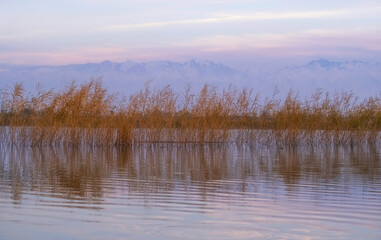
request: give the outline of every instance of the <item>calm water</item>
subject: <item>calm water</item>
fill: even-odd
[[[197,146],[180,147],[140,146],[132,149],[122,150],[111,149],[19,148],[0,147],[0,239],[213,239],[381,239],[381,157],[379,149],[370,147],[346,148],[302,148],[294,149],[250,148],[246,146]]]

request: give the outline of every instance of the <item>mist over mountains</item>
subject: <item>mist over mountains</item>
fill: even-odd
[[[247,87],[253,88],[254,92],[259,92],[262,97],[271,96],[275,86],[285,95],[291,88],[301,96],[307,95],[319,88],[328,91],[351,91],[359,97],[366,97],[381,93],[381,64],[361,61],[332,61],[321,59],[312,61],[300,66],[291,66],[284,68],[265,71],[242,72],[223,64],[205,60],[201,61],[192,60],[182,63],[170,61],[137,62],[129,61],[118,63],[107,61],[99,63],[75,64],[59,66],[25,66],[0,64],[0,88],[10,87],[16,82],[23,82],[28,91],[33,90],[38,82],[42,83],[45,88],[61,89],[67,84],[74,80],[78,83],[85,82],[92,78],[102,77],[104,84],[112,91],[127,95],[136,92],[144,87],[144,82],[151,81],[152,87],[162,87],[169,85],[179,92],[183,91],[188,82],[196,92],[206,84],[215,86],[219,89],[227,88],[230,84],[239,88]]]
[[[363,97],[368,97],[381,93],[381,63],[371,63],[358,60],[341,62],[337,61],[330,61],[323,59],[312,61],[302,66],[298,66],[288,67],[267,75],[267,81],[275,81],[279,88],[280,89],[287,89],[291,87],[301,93],[313,91],[314,89],[319,88],[328,91],[351,91],[358,96]]]

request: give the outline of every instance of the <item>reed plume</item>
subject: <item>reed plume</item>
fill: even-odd
[[[380,141],[381,119],[381,98],[376,96],[360,101],[352,93],[342,92],[331,94],[318,89],[309,97],[302,98],[291,90],[285,98],[278,97],[276,88],[272,97],[261,101],[258,94],[254,94],[253,90],[241,89],[231,86],[227,89],[218,90],[216,87],[205,85],[198,93],[194,93],[189,85],[182,94],[178,94],[169,85],[162,88],[152,88],[148,81],[145,88],[127,98],[111,93],[104,87],[101,79],[92,79],[83,85],[72,82],[61,90],[44,90],[41,84],[37,86],[35,93],[26,93],[22,84],[17,82],[11,89],[2,89],[0,93],[0,139],[2,144],[19,144],[36,146],[53,145],[76,146],[84,145],[99,146],[129,146],[144,143],[225,143],[270,144],[296,146],[306,144],[311,145],[332,144],[337,145],[376,144]]]

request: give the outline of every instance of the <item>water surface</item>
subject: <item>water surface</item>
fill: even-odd
[[[212,145],[173,146],[146,145],[121,150],[110,148],[52,148],[0,147],[0,239],[200,239],[381,239],[381,158],[379,149],[370,146],[331,148],[253,148],[243,145],[216,146]]]

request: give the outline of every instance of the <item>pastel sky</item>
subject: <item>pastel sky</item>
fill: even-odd
[[[381,0],[194,0],[190,1],[176,0],[67,0],[63,1],[41,0],[0,0],[0,63],[50,65],[73,63],[96,62],[106,60],[118,61],[133,60],[139,61],[160,60],[176,60],[180,61],[197,58],[225,61],[257,61],[265,59],[286,59],[328,57],[337,59],[381,60]]]

